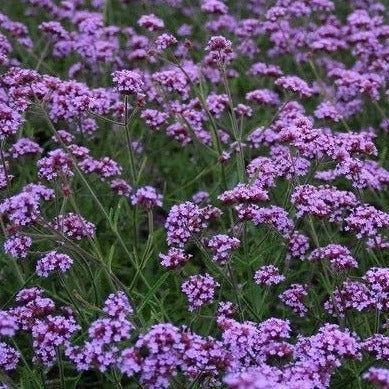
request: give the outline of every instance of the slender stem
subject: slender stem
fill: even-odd
[[[113,369],[113,372],[112,372],[116,386],[118,389],[122,389],[122,385],[118,376],[117,373],[116,369]]]
[[[107,118],[106,117],[95,113],[91,111],[87,111],[89,114],[94,116],[98,118],[108,122],[119,126],[123,126],[123,123]]]
[[[130,260],[135,269],[138,269],[138,265],[131,254],[121,236],[112,222],[107,212],[81,171],[80,170],[77,165],[77,162],[69,151],[69,155],[73,162],[73,166],[75,170],[78,174],[81,180],[85,186],[88,190],[98,207],[107,221],[109,226],[111,230],[114,234],[123,249]],[[62,142],[52,122],[45,109],[42,106],[41,108],[49,126],[53,132],[60,141],[63,148],[68,151],[67,145]],[[143,273],[141,273],[141,278],[144,283],[149,290],[151,288],[149,283]],[[118,281],[117,277],[112,273],[110,272],[111,277],[114,277],[116,282]],[[104,267],[106,265],[102,258],[99,258]],[[121,286],[123,284],[120,282]]]
[[[244,321],[244,315],[242,307],[240,301],[238,293],[238,286],[233,272],[230,264],[228,262],[227,267],[227,268],[231,282],[233,286],[233,291],[236,302],[239,308],[239,312],[241,317],[241,320]]]
[[[149,211],[148,209],[148,224],[149,236],[151,239],[151,241],[153,236],[154,230],[154,223],[153,212],[151,208]]]
[[[279,115],[285,108],[290,101],[291,101],[292,97],[289,97],[276,112],[267,123],[263,126],[263,130],[267,130]],[[251,135],[255,130],[256,132],[256,128],[255,128],[247,134],[247,137]]]
[[[128,117],[128,96],[125,96],[125,116],[124,120],[125,134],[128,148],[129,156],[130,169],[132,181],[135,185],[137,182],[136,166],[134,152],[131,139],[131,129],[133,121],[133,120],[139,109],[138,107],[133,110],[129,118]]]
[[[145,249],[142,257],[140,263],[139,267],[134,276],[129,287],[131,291],[138,279],[140,273],[143,269],[147,261],[149,255],[149,251],[151,251],[153,241],[154,225],[153,214],[152,210],[148,210],[148,226],[149,232],[147,241]]]
[[[235,140],[238,146],[237,164],[238,176],[240,182],[245,182],[246,180],[245,162],[244,157],[242,145],[242,135],[239,128],[235,112],[230,89],[228,83],[225,67],[224,65],[220,66],[224,87],[226,91],[228,97],[230,112],[230,118],[233,132]]]
[[[59,347],[56,347],[57,360],[58,364],[59,373],[60,379],[60,387],[61,389],[65,389],[66,388],[65,383],[64,372],[62,358],[61,353]]]
[[[73,295],[69,289],[61,273],[59,273],[59,279],[61,284],[69,298],[74,307],[77,311],[80,316],[82,317],[85,322],[87,322],[86,318],[81,311],[76,303],[73,298]]]
[[[9,193],[10,183],[7,166],[3,151],[4,147],[4,143],[2,140],[0,148],[0,152],[1,162],[3,167],[4,173],[6,179],[7,189],[7,194]]]
[[[18,264],[15,258],[11,257],[10,256],[10,261],[13,268],[15,272],[20,285],[21,286],[23,286],[25,283],[25,279],[23,273],[22,273]]]
[[[35,68],[35,71],[39,71],[40,68],[46,56],[51,43],[50,39],[48,39],[42,51]]]
[[[321,93],[325,96],[328,101],[330,101],[333,106],[341,118],[341,121],[346,130],[346,131],[350,132],[351,130],[349,126],[346,121],[345,121],[341,112],[337,109],[336,104],[333,98],[328,94],[326,89],[325,84],[321,78],[318,73],[315,65],[313,61],[311,60],[310,59],[309,64],[316,78],[321,90]]]
[[[11,340],[15,349],[19,351],[20,357],[22,361],[26,368],[29,372],[30,377],[32,377],[35,382],[38,386],[39,387],[41,387],[41,383],[36,379],[36,376],[31,369],[24,355],[19,348],[14,338],[11,338]],[[42,377],[42,382],[44,387],[46,386],[45,383],[44,377]]]
[[[179,68],[186,78],[189,83],[190,83],[198,98],[202,107],[206,113],[211,125],[210,127],[212,136],[212,143],[220,159],[222,153],[221,142],[218,133],[218,129],[214,119],[207,106],[203,93],[201,81],[199,82],[200,88],[200,92],[198,92],[198,88],[194,83],[189,75],[176,58],[174,58],[173,64]],[[227,183],[223,164],[220,162],[221,178],[222,186],[223,190],[227,190]]]

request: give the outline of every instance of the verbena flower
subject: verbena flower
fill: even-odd
[[[166,255],[160,252],[159,257],[161,261],[161,265],[167,268],[175,268],[183,265],[187,262],[192,258],[192,254],[186,254],[184,250],[180,248],[170,248]]]
[[[186,294],[189,304],[189,310],[192,311],[200,308],[203,304],[208,303],[213,301],[216,288],[220,286],[219,283],[214,280],[213,277],[208,274],[203,275],[198,275],[190,276],[187,281],[184,282],[181,287],[182,291]]]
[[[51,251],[42,258],[38,260],[36,267],[36,271],[39,277],[48,277],[51,273],[58,272],[64,273],[68,271],[73,265],[73,261],[68,255],[56,252],[57,251]]]
[[[30,248],[32,244],[32,240],[29,236],[18,234],[16,234],[11,236],[5,241],[4,246],[4,251],[8,254],[16,258],[26,258],[28,254]]]
[[[163,198],[161,194],[159,194],[155,188],[150,186],[146,186],[138,189],[131,197],[131,202],[133,205],[137,205],[146,209],[149,210],[156,207],[162,207],[162,202]]]
[[[292,311],[302,317],[305,316],[308,310],[304,302],[305,297],[309,294],[305,285],[297,284],[292,284],[289,288],[284,291],[279,297],[284,304],[292,309]]]
[[[285,276],[281,275],[278,268],[272,265],[267,265],[259,268],[255,273],[254,277],[254,281],[258,284],[263,284],[267,286],[274,285],[276,285],[285,280]]]
[[[231,252],[238,249],[240,245],[239,239],[223,234],[219,234],[214,236],[210,239],[208,243],[208,247],[210,248],[213,253],[212,259],[216,262],[222,265],[228,262],[231,255]]]
[[[135,71],[127,70],[119,70],[112,73],[112,78],[115,85],[117,89],[120,93],[127,94],[135,94],[133,95],[143,94],[144,82],[140,73]]]

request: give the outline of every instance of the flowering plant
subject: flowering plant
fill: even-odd
[[[389,177],[387,154],[389,77],[388,64],[389,28],[387,4],[378,0],[278,0],[274,1],[182,0],[66,0],[25,0],[16,5],[0,4],[0,228],[1,232],[0,353],[0,389],[23,387],[165,388],[302,389],[389,387],[389,218],[388,195]]]

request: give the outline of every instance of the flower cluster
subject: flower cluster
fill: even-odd
[[[262,284],[267,286],[279,284],[281,282],[285,280],[285,276],[281,275],[278,268],[272,265],[266,265],[268,266],[263,266],[255,272],[254,279],[257,284]]]
[[[358,263],[352,256],[349,250],[345,247],[340,245],[334,244],[327,245],[329,246],[319,248],[311,252],[308,259],[312,261],[323,260],[328,260],[335,271],[340,271],[350,269],[358,267]]]
[[[156,189],[150,186],[146,186],[138,189],[131,197],[131,201],[133,205],[137,205],[142,207],[148,210],[150,210],[155,207],[162,207],[162,196],[156,190]]]
[[[203,304],[208,303],[213,301],[216,288],[220,286],[208,273],[204,275],[198,275],[190,276],[188,280],[183,283],[181,287],[182,291],[186,294],[189,304],[189,310],[192,311],[201,307]]]
[[[279,297],[284,304],[292,309],[292,311],[300,316],[305,316],[308,310],[304,303],[304,299],[308,294],[307,288],[305,285],[297,284],[292,284],[289,288],[284,291]]]
[[[125,94],[141,94],[143,90],[144,82],[143,82],[141,74],[135,71],[125,70],[120,70],[122,71],[117,71],[112,74],[112,78],[118,91]]]
[[[184,246],[192,236],[206,228],[210,220],[220,216],[220,211],[216,208],[211,208],[207,207],[201,208],[193,203],[189,202],[186,202],[172,207],[166,220],[165,226],[167,230],[167,243],[170,245]]]
[[[239,249],[240,243],[239,239],[227,236],[229,235],[220,234],[212,237],[208,242],[208,246],[214,254],[213,255],[213,260],[221,264],[226,264],[230,256],[231,251]]]
[[[72,267],[73,261],[68,255],[59,253],[55,251],[51,251],[43,257],[39,259],[36,266],[36,270],[37,274],[41,277],[48,277],[51,273],[56,272],[60,272],[64,273]]]

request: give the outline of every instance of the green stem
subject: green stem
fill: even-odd
[[[15,272],[19,283],[21,287],[25,284],[25,279],[22,272],[21,271],[18,264],[17,263],[16,259],[12,257],[10,257],[10,261],[13,268]]]
[[[238,124],[235,112],[230,89],[228,83],[225,69],[224,65],[220,67],[222,75],[224,87],[228,97],[230,112],[230,119],[233,132],[235,140],[238,146],[237,161],[237,166],[239,182],[246,182],[246,176],[245,163],[242,145],[242,134],[240,133]]]
[[[57,360],[58,364],[59,373],[60,379],[60,387],[61,389],[65,389],[66,388],[65,383],[64,372],[62,358],[61,353],[59,347],[56,347]]]
[[[137,182],[136,166],[134,152],[131,139],[131,129],[133,122],[134,119],[139,109],[138,107],[133,110],[129,118],[128,117],[128,96],[125,96],[125,116],[124,121],[125,133],[127,144],[129,155],[129,159],[131,176],[133,184],[136,184]]]
[[[230,279],[233,287],[233,291],[237,306],[239,307],[239,311],[241,318],[242,321],[244,321],[244,314],[241,303],[239,297],[238,293],[238,289],[237,282],[236,282],[234,274],[230,265],[231,264],[227,264],[227,267]]]
[[[78,174],[81,180],[85,186],[88,190],[98,207],[107,221],[111,230],[112,231],[134,267],[138,270],[138,266],[132,255],[129,251],[121,236],[118,232],[116,228],[113,224],[107,212],[95,193],[82,173],[78,167],[77,162],[69,151],[69,155],[73,161],[73,166],[75,170]],[[57,139],[60,139],[56,130],[45,109],[42,106],[42,110],[47,121],[50,127]],[[150,285],[147,280],[143,274],[141,274],[141,277],[146,286],[150,289]],[[67,145],[62,142],[60,142],[67,152],[68,150]],[[106,264],[103,262],[104,266]]]

